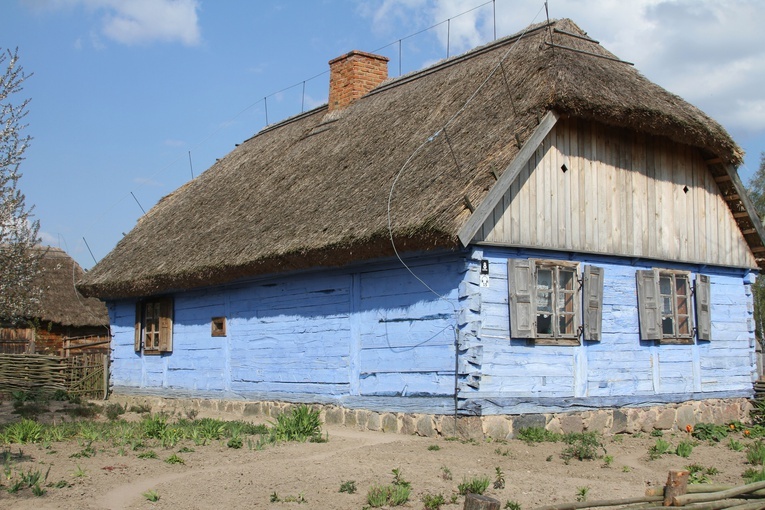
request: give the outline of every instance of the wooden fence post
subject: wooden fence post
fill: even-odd
[[[103,399],[106,400],[108,396],[109,372],[109,363],[110,359],[108,354],[102,354],[103,376],[103,382],[104,388]]]
[[[465,500],[463,510],[500,510],[500,501],[486,496],[470,493],[468,493]]]
[[[688,483],[690,472],[686,470],[673,470],[668,472],[668,477],[666,485],[665,484],[663,506],[673,506],[673,498],[686,494],[687,492]]]

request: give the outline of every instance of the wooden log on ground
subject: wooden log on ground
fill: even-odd
[[[663,506],[672,506],[674,498],[686,494],[687,490],[690,471],[686,470],[671,470],[668,474],[668,478],[664,490],[664,497]]]
[[[737,508],[746,502],[741,499],[724,499],[715,501],[703,503],[690,504],[683,507],[683,509],[690,510],[728,510],[732,509],[745,510]],[[619,510],[666,510],[666,507],[662,506],[637,506],[623,507]],[[756,508],[765,508],[764,502],[758,501],[760,506]]]
[[[653,503],[663,501],[663,496],[659,495],[657,496],[646,496],[608,500],[600,500],[584,502],[566,503],[538,507],[532,510],[575,510],[585,508],[590,508],[610,506],[633,505],[641,503]]]
[[[753,493],[760,490],[765,489],[765,482],[756,482],[731,489],[714,493],[685,494],[673,498],[673,506],[683,506],[690,503],[695,503],[706,502],[735,497],[740,495]]]
[[[721,491],[730,489],[734,487],[733,485],[697,483],[698,484],[689,484],[687,487],[687,493],[708,493]],[[651,487],[646,489],[645,494],[647,496],[663,496],[664,492],[664,486],[659,487]]]
[[[500,510],[500,501],[490,497],[471,493],[468,493],[465,500],[463,510]]]

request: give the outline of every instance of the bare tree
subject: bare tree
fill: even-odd
[[[26,208],[25,197],[18,187],[20,176],[19,167],[31,140],[30,136],[24,136],[22,132],[26,126],[23,122],[27,114],[28,98],[15,103],[13,99],[22,89],[23,82],[29,77],[18,63],[18,50],[13,51],[0,49],[0,70],[5,68],[0,78],[0,124],[2,131],[0,135],[0,320],[14,322],[35,316],[39,300],[40,290],[36,285],[40,271],[40,259],[43,252],[39,248],[39,221],[32,218],[33,207]]]

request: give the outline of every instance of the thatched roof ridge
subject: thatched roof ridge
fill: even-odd
[[[113,298],[143,296],[227,282],[262,274],[332,265],[391,255],[388,215],[398,251],[459,249],[457,232],[471,214],[469,208],[480,202],[548,110],[658,135],[699,148],[730,163],[740,162],[741,152],[721,126],[694,107],[645,79],[631,66],[619,61],[567,19],[540,25],[417,72],[388,81],[340,112],[327,113],[326,105],[262,130],[203,173],[160,201],[113,250],[84,277],[79,287],[85,294]],[[549,45],[549,41],[608,58],[602,58]]]
[[[86,326],[108,326],[109,320],[106,305],[96,298],[87,298],[81,295],[75,288],[75,282],[81,279],[84,273],[81,267],[67,254],[61,249],[50,247],[40,247],[43,254],[40,265],[41,272],[37,283],[42,290],[39,314],[37,318],[44,322],[50,322],[65,326],[81,327]]]

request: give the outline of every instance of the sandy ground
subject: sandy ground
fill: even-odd
[[[392,483],[392,469],[398,469],[403,479],[411,483],[412,495],[403,508],[424,508],[422,499],[425,494],[442,494],[447,502],[442,509],[463,509],[464,496],[449,504],[461,481],[481,475],[495,481],[498,466],[504,475],[505,488],[489,488],[485,494],[501,501],[503,509],[508,500],[516,501],[525,509],[548,504],[574,501],[585,487],[587,500],[643,496],[647,487],[664,485],[669,470],[696,464],[720,471],[710,479],[715,483],[742,485],[741,475],[747,467],[745,452],[734,452],[723,443],[697,445],[687,460],[671,453],[650,461],[648,451],[657,439],[648,435],[604,437],[604,447],[613,460],[608,466],[601,460],[564,462],[561,456],[565,443],[528,445],[519,440],[474,442],[397,435],[333,427],[324,429],[330,440],[325,443],[293,443],[269,446],[261,450],[228,448],[225,440],[198,447],[188,440],[169,450],[153,444],[158,459],[138,459],[139,450],[120,453],[119,448],[109,443],[94,444],[97,454],[88,458],[70,457],[84,448],[78,441],[45,445],[6,445],[0,448],[10,452],[13,471],[49,470],[47,483],[67,482],[66,488],[48,487],[44,496],[34,496],[28,488],[15,494],[7,493],[8,479],[1,478],[0,508],[27,509],[159,509],[166,508],[361,509],[366,506],[367,491],[374,485]],[[0,404],[0,424],[19,417],[10,414],[10,403]],[[686,433],[665,433],[663,438],[674,445],[686,438]],[[356,494],[339,493],[342,482],[355,481]],[[157,502],[149,502],[142,494],[153,489],[161,496]],[[169,464],[163,461],[175,453],[184,460],[185,464]],[[127,413],[126,419],[140,419],[135,413]],[[178,453],[184,446],[194,451]],[[752,443],[738,434],[735,439]],[[270,501],[275,492],[280,501]]]

